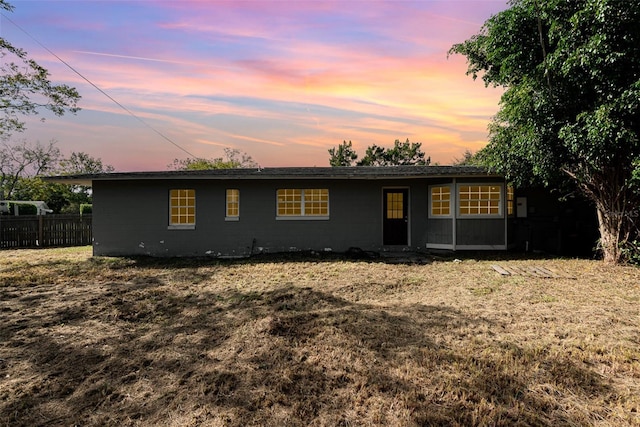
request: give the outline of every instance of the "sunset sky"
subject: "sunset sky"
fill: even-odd
[[[112,165],[119,171],[165,170],[174,158],[223,156],[225,146],[248,153],[260,166],[328,166],[328,149],[350,139],[361,156],[368,145],[391,146],[396,139],[423,143],[423,151],[436,163],[449,164],[467,149],[475,151],[486,145],[488,120],[497,112],[501,91],[467,77],[465,57],[446,55],[451,46],[476,34],[486,19],[507,7],[507,0],[285,1],[88,1],[9,1],[16,9],[0,19],[0,36],[27,51],[28,55],[50,71],[52,82],[74,85],[82,96],[79,113],[56,117],[46,113],[28,121],[28,130],[12,138],[46,143],[53,139],[64,154],[81,150]],[[135,118],[86,81],[84,77],[134,114]],[[39,42],[75,69],[82,78],[42,47]]]

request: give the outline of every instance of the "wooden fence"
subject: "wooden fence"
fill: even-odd
[[[30,215],[18,216],[0,215],[0,248],[24,248],[74,246],[90,245],[92,241],[92,215],[74,215]]]

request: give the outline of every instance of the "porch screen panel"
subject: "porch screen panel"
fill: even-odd
[[[460,215],[500,215],[501,187],[493,185],[461,185],[459,188],[459,211]]]
[[[431,216],[449,216],[451,212],[451,190],[449,186],[441,186],[437,187],[431,187]]]

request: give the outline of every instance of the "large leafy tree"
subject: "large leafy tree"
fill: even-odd
[[[421,150],[422,143],[411,143],[408,138],[404,143],[399,140],[395,140],[393,147],[389,148],[373,145],[368,147],[362,159],[356,162],[357,158],[357,153],[353,150],[351,141],[348,143],[344,142],[336,148],[329,149],[330,161],[330,166],[353,166],[355,162],[355,166],[388,166],[411,165],[430,165],[430,157],[425,157],[425,153]]]
[[[359,166],[386,166],[409,165],[430,165],[430,157],[425,158],[425,154],[421,148],[422,143],[411,143],[408,138],[404,143],[396,139],[393,147],[387,149],[374,145],[368,147],[363,158],[356,164]]]
[[[53,140],[44,145],[38,142],[33,144],[23,140],[14,144],[0,143],[0,200],[9,199],[15,197],[14,192],[21,179],[29,177],[33,177],[53,171],[56,168],[61,156],[60,150],[56,147],[56,141]]]
[[[92,204],[92,189],[88,186],[46,183],[46,188],[51,189],[51,193],[46,199],[50,207],[55,211],[74,213],[79,212],[81,204]],[[67,157],[62,157],[53,173],[63,175],[88,174],[110,173],[116,169],[111,165],[104,164],[100,158],[96,158],[84,152],[73,152]],[[52,205],[56,190],[60,196],[58,199],[63,205],[57,210],[56,205]]]
[[[601,247],[605,261],[616,262],[621,260],[622,248],[635,228],[633,222],[638,203],[638,189],[632,177],[640,151],[640,3],[623,0],[512,0],[508,9],[493,16],[484,24],[479,33],[462,43],[454,45],[450,52],[465,55],[468,61],[468,73],[474,78],[481,76],[486,85],[506,88],[500,103],[500,109],[489,126],[490,142],[478,155],[490,168],[503,173],[518,185],[533,183],[556,187],[569,180],[595,204],[599,221]]]
[[[55,172],[64,175],[87,174],[93,174],[113,172],[115,169],[112,165],[104,164],[100,158],[95,158],[84,152],[72,152],[69,156],[60,160]]]
[[[66,112],[78,112],[77,102],[81,98],[76,89],[63,84],[59,85],[52,84],[49,80],[49,72],[33,60],[28,58],[27,53],[23,50],[14,46],[4,38],[0,36],[0,113],[0,138],[6,138],[15,132],[23,131],[26,123],[19,116],[34,115],[43,109],[48,110],[58,116],[62,115]],[[12,11],[13,7],[4,0],[0,0],[0,10]]]
[[[56,141],[52,140],[48,144],[32,143],[24,141],[12,144],[4,143],[0,144],[0,200],[44,200],[55,213],[77,213],[81,204],[91,203],[91,191],[89,187],[46,182],[41,177],[54,174],[58,175],[111,172],[115,169],[110,165],[103,164],[101,160],[93,157],[83,152],[72,152],[68,157],[64,157],[56,145]]]

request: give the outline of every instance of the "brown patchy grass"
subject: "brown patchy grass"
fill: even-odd
[[[640,425],[640,268],[607,266],[597,261],[563,259],[499,261],[514,266],[545,265],[575,278],[549,279],[518,276],[502,277],[489,268],[496,260],[466,259],[459,263],[444,258],[424,265],[308,258],[288,259],[268,258],[238,261],[91,258],[90,248],[0,251],[0,426],[64,425],[137,426],[379,426],[468,425]]]

